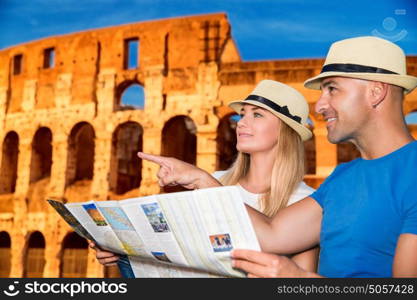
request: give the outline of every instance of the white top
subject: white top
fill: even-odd
[[[307,185],[304,181],[301,181],[299,185],[295,190],[291,196],[288,202],[287,206],[288,206],[312,194],[316,190],[311,187]],[[261,194],[252,193],[243,188],[240,184],[237,184],[240,192],[245,203],[257,210],[260,211],[259,202],[259,197]],[[225,171],[217,171],[211,174],[215,178],[218,180],[229,171],[227,170]]]

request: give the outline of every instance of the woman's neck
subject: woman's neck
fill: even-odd
[[[275,151],[271,151],[267,152],[255,153],[250,154],[250,164],[248,173],[244,177],[239,180],[239,184],[248,191],[253,193],[260,194],[267,192],[270,188],[272,171],[276,156]]]

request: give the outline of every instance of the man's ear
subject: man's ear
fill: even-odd
[[[374,109],[378,107],[385,99],[388,93],[389,85],[386,83],[374,81],[371,81],[369,87],[370,88],[369,93],[370,99],[370,103]]]

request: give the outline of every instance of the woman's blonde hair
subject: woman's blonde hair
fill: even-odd
[[[303,143],[299,134],[282,121],[278,133],[278,141],[276,157],[273,166],[271,177],[270,189],[260,197],[260,210],[266,215],[271,217],[277,213],[279,209],[286,207],[289,199],[293,192],[298,186],[303,179],[305,173],[304,154],[304,148]],[[237,158],[227,173],[219,179],[223,185],[236,185],[242,177],[244,177],[248,172],[250,164],[250,155],[246,153],[238,152]]]

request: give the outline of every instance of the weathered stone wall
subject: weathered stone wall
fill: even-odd
[[[305,95],[311,106],[310,117],[314,124],[316,156],[315,174],[308,175],[307,179],[315,185],[322,181],[337,164],[337,148],[326,141],[325,122],[312,111],[319,92],[305,89],[302,85],[304,80],[319,73],[323,59],[287,60],[252,62],[242,62],[231,34],[231,29],[225,14],[214,14],[132,24],[53,37],[16,46],[0,51],[0,141],[4,141],[8,133],[14,131],[18,137],[17,179],[14,192],[0,194],[0,231],[6,231],[11,237],[11,277],[21,277],[24,273],[24,257],[30,233],[40,231],[46,240],[44,277],[59,277],[62,252],[62,241],[71,230],[45,202],[48,197],[72,201],[115,199],[157,193],[161,190],[154,179],[158,166],[142,161],[140,186],[122,195],[117,195],[112,189],[110,182],[116,182],[113,137],[118,126],[128,122],[137,123],[142,135],[142,151],[160,155],[163,129],[169,120],[177,116],[185,116],[192,120],[196,138],[196,165],[210,172],[216,170],[217,130],[220,120],[232,112],[227,106],[228,102],[245,97],[259,80],[270,78],[289,84]],[[33,150],[34,137],[41,127],[49,129],[52,136],[52,168],[37,180],[30,180],[38,175],[31,172],[41,164],[38,153]],[[145,109],[124,109],[120,103],[120,95],[131,83],[137,83],[145,88]],[[77,177],[76,139],[91,146],[91,161],[92,177]],[[139,63],[136,69],[125,69],[125,41],[133,38],[140,40]],[[103,277],[103,268],[94,260],[94,253],[90,250],[88,258],[87,277]],[[406,97],[405,113],[417,110],[417,91]],[[44,51],[51,48],[55,50],[54,67],[44,68]],[[417,76],[417,57],[408,57],[409,72]],[[20,74],[15,74],[16,55],[22,55]],[[168,136],[164,140],[175,144],[175,136]],[[77,128],[91,128],[82,133]],[[0,163],[4,154],[4,148],[0,153]]]

